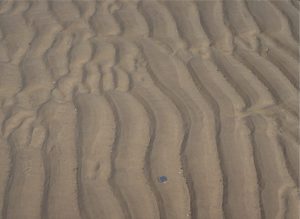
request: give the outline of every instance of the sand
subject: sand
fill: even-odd
[[[105,1],[85,0],[2,0],[0,6],[0,219],[287,219],[299,219],[299,119],[298,108],[299,74],[298,68],[299,50],[299,2],[295,0],[223,0],[200,1],[110,0]]]

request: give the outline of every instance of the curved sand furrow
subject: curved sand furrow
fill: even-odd
[[[209,181],[204,187],[200,195],[209,196],[206,198],[211,200],[206,204],[200,202],[201,207],[198,209],[204,211],[199,213],[204,217],[211,218],[224,218],[223,203],[223,191],[224,189],[223,184],[224,174],[223,161],[223,157],[220,151],[220,134],[221,130],[220,119],[220,110],[216,100],[206,88],[203,83],[198,75],[198,71],[197,66],[193,65],[192,60],[187,64],[188,70],[196,86],[199,93],[203,96],[206,106],[204,111],[206,116],[206,122],[212,126],[212,129],[207,131],[207,135],[208,139],[212,146],[216,148],[215,155],[218,160],[213,166],[216,168],[217,176],[212,176],[217,178],[213,180],[214,187],[213,185],[214,190],[217,190],[215,194],[207,194],[211,185]]]
[[[54,39],[52,44],[45,53],[44,58],[46,65],[50,72],[53,79],[53,81],[55,84],[57,80],[68,72],[68,60],[67,55],[71,45],[71,37],[62,33],[63,32],[59,32]]]
[[[17,95],[17,100],[22,107],[24,107],[35,110],[42,104],[48,101],[49,99],[50,92],[52,88],[52,79],[44,59],[44,55],[48,49],[52,44],[53,39],[58,30],[57,26],[51,22],[51,18],[47,13],[47,5],[43,4],[36,3],[32,3],[30,8],[24,16],[27,20],[27,23],[31,24],[34,35],[30,42],[30,46],[27,50],[19,65],[22,78],[23,85],[21,91]],[[47,26],[44,23],[34,20],[34,16],[40,13],[44,15],[43,19],[50,22]]]
[[[287,17],[291,32],[292,32],[293,36],[296,41],[299,41],[299,11],[295,8],[287,1],[279,1],[271,0],[269,1],[273,4],[281,11],[283,15]]]
[[[120,204],[123,214],[124,218],[129,218],[131,217],[131,213],[127,202],[123,194],[122,193],[120,188],[115,180],[116,168],[116,159],[118,155],[118,150],[120,138],[121,128],[120,123],[121,125],[120,119],[115,102],[113,101],[111,96],[108,94],[106,94],[105,97],[109,105],[114,117],[115,125],[116,123],[115,132],[115,136],[111,151],[110,157],[111,163],[111,171],[108,180],[108,182],[113,190],[114,194],[117,198]]]
[[[139,11],[143,16],[147,22],[149,31],[149,35],[152,39],[156,40],[161,43],[163,48],[164,47],[171,52],[175,53],[179,49],[185,47],[184,43],[180,37],[176,24],[168,10],[167,7],[158,1],[140,1],[138,7]]]
[[[239,42],[241,44],[252,50],[256,50],[258,46],[257,35],[258,33],[259,35],[259,30],[257,26],[248,11],[246,7],[246,3],[243,1],[239,1],[225,0],[223,4],[224,16],[224,23],[226,23],[232,34],[234,38],[235,43]]]
[[[157,118],[157,133],[152,151],[151,163],[152,165],[152,175],[157,177],[154,179],[158,185],[157,176],[166,175],[173,181],[165,185],[156,186],[162,195],[163,203],[165,209],[169,209],[166,213],[166,218],[175,218],[188,217],[190,210],[189,205],[190,201],[184,178],[181,174],[182,163],[180,155],[184,140],[185,133],[183,131],[183,126],[181,119],[181,115],[171,97],[164,85],[158,84],[154,87],[146,87],[147,90],[150,89],[147,93],[147,98],[153,107],[153,111]],[[149,68],[145,69],[146,73],[150,73],[153,80],[156,84],[157,80],[149,65]],[[167,101],[168,104],[164,105],[164,108],[157,106],[156,101]],[[185,200],[184,205],[180,206],[178,199]],[[172,198],[172,192],[176,198]],[[156,89],[157,85],[160,89]],[[157,69],[153,70],[157,72]],[[165,109],[166,106],[168,110]],[[150,49],[148,48],[144,50]]]
[[[296,89],[300,89],[298,88],[299,82],[299,77],[298,73],[297,60],[292,57],[279,47],[275,45],[270,41],[261,38],[261,46],[262,44],[261,55],[264,57],[268,60],[281,71],[281,72],[290,82]]]
[[[27,119],[10,135],[9,140],[14,154],[12,170],[13,174],[9,186],[7,196],[7,203],[4,215],[3,217],[12,218],[40,218],[42,214],[41,208],[41,204],[43,196],[44,174],[43,163],[41,153],[41,148],[43,144],[45,133],[42,127],[32,127],[32,119]],[[28,139],[28,135],[31,135],[29,142]],[[20,209],[20,211],[15,211],[15,209]],[[30,202],[26,201],[30,199]]]
[[[135,86],[131,93],[143,106],[147,114],[150,121],[151,118],[151,122],[149,124],[149,135],[150,137],[149,142],[145,155],[144,164],[144,168],[145,176],[152,192],[155,197],[159,213],[159,217],[162,218],[166,217],[166,213],[163,204],[163,200],[161,195],[157,187],[156,186],[156,178],[152,173],[151,166],[152,168],[151,161],[151,157],[154,145],[156,134],[157,128],[157,123],[155,115],[153,110],[148,102],[146,102],[144,92],[147,92],[143,88],[139,86]]]
[[[14,153],[15,151],[15,146],[11,140],[11,134],[15,132],[21,126],[23,121],[28,120],[30,120],[29,117],[21,118],[21,119],[16,116],[11,116],[11,113],[9,113],[9,119],[13,118],[17,117],[18,123],[13,126],[9,132],[4,133],[2,129],[2,134],[6,137],[6,141],[2,143],[2,152],[7,152],[3,154],[0,155],[4,155],[3,160],[7,162],[6,164],[7,166],[4,178],[2,178],[2,186],[3,190],[2,197],[1,215],[3,218],[7,218],[10,193],[10,188],[12,187],[13,179],[14,179],[16,162]],[[7,149],[3,148],[3,146],[6,146],[7,144]],[[23,145],[18,143],[18,147],[20,144],[21,148]],[[25,138],[21,139],[24,143],[24,139]],[[4,124],[5,120],[4,118],[3,122]],[[18,172],[17,175],[19,174]],[[2,126],[3,127],[3,123]]]
[[[219,68],[223,69],[225,76],[238,93],[243,99],[245,103],[245,107],[243,110],[242,114],[253,110],[258,109],[274,104],[274,99],[272,95],[269,91],[267,87],[265,87],[263,83],[248,69],[240,62],[234,57],[215,50],[213,54],[215,61],[219,67]],[[239,74],[242,70],[244,74]]]
[[[259,169],[261,182],[262,183],[261,188],[262,204],[265,210],[265,218],[283,218],[286,211],[285,206],[286,205],[285,200],[290,198],[288,192],[289,188],[292,189],[292,193],[296,192],[294,186],[295,186],[287,172],[282,152],[281,151],[280,146],[274,134],[274,129],[275,127],[272,122],[259,115],[254,115],[251,117],[255,127],[254,132],[254,136],[256,144],[254,145]],[[277,159],[264,159],[267,153],[269,156]],[[297,203],[300,201],[294,198],[291,202]],[[271,150],[268,148],[272,145],[277,148]],[[271,140],[272,144],[265,144]]]
[[[238,120],[238,114],[244,107],[240,99],[228,85],[222,76],[214,68],[213,64],[206,65],[198,59],[192,60],[192,64],[197,70],[198,77],[205,81],[207,85],[204,85],[215,99],[217,104],[222,107],[220,110],[220,135],[219,148],[222,158],[224,189],[223,198],[224,218],[231,218],[250,217],[251,214],[256,214],[255,217],[259,217],[260,213],[256,204],[258,203],[257,196],[255,192],[256,188],[255,171],[254,165],[251,162],[251,152],[249,149],[249,142],[242,138],[238,139],[238,135],[242,134],[241,131],[245,128],[242,122]],[[247,173],[247,175],[251,175],[252,181],[248,181],[240,174],[234,174],[239,170]],[[233,157],[230,150],[234,150],[236,153],[245,155],[244,156],[243,160],[241,156],[237,157]],[[219,88],[218,83],[224,84],[224,91],[218,91]],[[244,182],[237,189],[234,185],[239,182]],[[210,78],[208,78],[203,72],[209,72]],[[244,191],[254,191],[245,194]],[[246,205],[245,197],[247,197],[247,203],[250,205]],[[236,164],[239,163],[238,170],[236,165]],[[238,211],[238,209],[245,209],[242,211]],[[250,162],[245,159],[250,158]],[[244,210],[248,208],[248,212]],[[205,71],[201,70],[199,69],[205,69]],[[234,192],[238,192],[235,195]],[[233,207],[232,203],[235,203]]]
[[[182,149],[183,164],[184,164],[183,173],[187,179],[187,183],[190,191],[191,207],[191,217],[200,217],[208,214],[217,215],[222,214],[219,204],[209,199],[214,198],[219,198],[220,194],[219,188],[211,197],[207,197],[207,201],[204,201],[204,197],[206,192],[205,188],[210,187],[201,181],[203,181],[201,177],[199,177],[199,171],[194,170],[193,166],[204,166],[209,164],[202,162],[211,162],[210,166],[214,168],[217,174],[209,175],[211,176],[206,175],[208,181],[211,180],[218,184],[221,180],[222,176],[218,175],[219,171],[219,163],[213,160],[219,155],[216,151],[210,151],[212,160],[208,161],[203,153],[208,149],[200,147],[202,141],[204,145],[209,141],[213,147],[215,143],[208,140],[206,134],[202,136],[198,134],[204,131],[199,124],[203,123],[204,118],[196,112],[203,108],[203,105],[198,105],[199,97],[194,95],[195,90],[192,89],[193,83],[189,79],[189,73],[180,60],[174,58],[176,65],[171,66],[172,62],[170,62],[170,72],[178,74],[174,76],[173,83],[166,83],[166,86],[173,90],[177,90],[176,94],[180,96],[186,102],[185,104],[189,107],[178,106],[183,111],[188,113],[190,123],[189,128],[189,134],[186,140],[186,145]],[[215,213],[209,212],[203,210],[204,206],[212,208]],[[206,108],[205,111],[205,115],[209,117],[212,110]],[[215,131],[210,130],[209,134],[213,134]],[[182,92],[180,87],[184,88],[184,92]],[[166,62],[168,58],[164,58]],[[167,81],[162,79],[161,79],[161,81]],[[211,98],[209,101],[213,102]],[[178,82],[174,79],[177,78]],[[159,79],[162,76],[158,76]],[[197,80],[194,77],[193,80]],[[205,106],[208,103],[204,103]],[[190,101],[194,100],[194,102]]]
[[[259,28],[262,33],[270,38],[280,46],[297,58],[299,57],[299,52],[296,45],[298,44],[292,36],[287,19],[282,16],[282,15],[275,6],[268,1],[263,1],[258,3],[257,1],[245,1],[248,10],[251,15],[256,22]]]
[[[273,103],[271,106],[271,110],[269,110],[268,114],[266,110],[266,112],[262,111],[262,113],[267,115],[273,113],[280,117],[272,122],[276,122],[279,126],[277,127],[277,131],[278,133],[283,129],[288,130],[290,129],[285,127],[288,123],[288,126],[291,126],[291,123],[287,121],[289,120],[287,119],[293,118],[297,120],[297,119],[298,118],[293,115],[294,113],[288,110],[284,109],[279,109],[275,107],[273,109]],[[285,156],[288,156],[284,159],[286,165],[290,167],[288,168],[290,173],[290,174],[296,183],[296,185],[298,180],[296,179],[294,169],[295,171],[295,166],[293,167],[292,168],[290,164],[289,166],[290,161],[291,160],[296,160],[294,159],[290,152]],[[290,151],[290,146],[289,147],[288,145],[286,150],[284,145],[282,149],[283,153],[287,153],[284,151]],[[276,94],[272,93],[272,95],[275,99],[276,102],[278,102],[280,97],[276,97]],[[269,90],[274,92],[275,90],[269,88]],[[296,126],[292,126],[296,129],[294,130],[297,130]],[[276,120],[279,120],[280,122],[279,124]],[[298,136],[298,134],[294,134],[294,136]],[[286,118],[284,119],[280,119],[284,117]],[[285,104],[288,105],[292,105],[290,104]],[[263,110],[264,108],[260,109]],[[292,134],[291,138],[293,136]]]
[[[146,182],[143,171],[144,162],[144,158],[149,140],[149,128],[148,123],[149,123],[146,112],[142,106],[129,94],[118,92],[113,92],[109,95],[115,103],[120,119],[120,131],[118,143],[118,150],[115,159],[115,172],[113,179],[123,196],[128,206],[131,218],[154,218],[158,217],[158,212],[155,200],[152,196],[151,191]],[[133,122],[135,117],[139,117],[140,119]],[[133,190],[137,191],[134,193],[130,192]],[[122,180],[127,177],[126,181]],[[131,145],[131,147],[127,146]]]
[[[6,196],[6,203],[4,204],[3,217],[12,218],[24,217],[25,218],[39,218],[42,214],[40,206],[42,202],[44,178],[44,172],[41,151],[42,142],[43,135],[40,128],[39,129],[35,128],[36,124],[32,126],[22,126],[29,122],[23,122],[22,121],[21,125],[13,129],[13,136],[11,142],[12,151],[16,154],[12,159],[12,169],[13,175],[11,175]],[[19,64],[19,69],[21,70],[22,80],[22,90],[16,95],[17,99],[16,107],[36,108],[41,103],[45,101],[43,95],[37,98],[35,93],[39,88],[35,79],[39,79],[39,85],[42,79],[45,83],[44,85],[46,93],[50,90],[47,86],[47,70],[39,68],[44,65],[42,60],[34,62],[26,57],[38,58],[42,54],[48,41],[41,33],[39,39],[39,34],[36,34],[31,40],[33,46],[32,49],[27,49]],[[22,14],[22,18],[26,21],[27,25],[29,21],[31,12],[33,8],[33,4],[30,4]],[[18,113],[12,114],[8,121],[5,131],[7,134],[7,129],[9,126],[14,124],[13,120],[18,121]],[[45,73],[43,74],[36,74],[37,69]],[[30,63],[30,71],[27,67],[27,63]],[[32,200],[31,204],[27,202],[28,198]],[[15,211],[16,208],[21,208],[21,211]],[[27,69],[30,73],[24,74]],[[43,45],[38,43],[43,40]],[[35,31],[35,33],[40,33],[40,31]],[[31,133],[27,133],[29,129]]]
[[[285,164],[283,165],[287,165],[287,169],[291,176],[295,179],[296,178],[294,178],[292,173],[290,173],[290,169],[288,161],[290,160],[288,157],[288,160],[285,156],[284,160]],[[238,92],[239,94],[243,93],[243,91],[239,88]],[[224,65],[223,69],[224,69],[228,68],[227,69],[233,64],[229,65],[226,68]],[[250,92],[248,93],[250,94],[254,94],[255,92],[256,91],[252,91]],[[236,71],[233,71],[233,69],[227,72],[235,73],[234,72]],[[239,84],[243,85],[241,84],[243,84],[242,80]],[[277,140],[278,144],[280,144],[279,140]],[[252,121],[247,121],[248,123],[251,122],[252,124]],[[253,125],[255,126],[255,122]],[[266,100],[266,98],[263,99]],[[279,149],[282,150],[284,149]],[[244,84],[243,86],[245,86]],[[251,89],[253,90],[253,88]],[[248,95],[247,93],[246,95]],[[275,122],[274,120],[273,122]],[[282,152],[284,152],[283,150]],[[251,87],[251,84],[250,85]],[[245,90],[246,92],[246,89]],[[256,165],[257,167],[257,164]]]
[[[195,188],[200,189],[194,181],[195,176],[199,184],[200,180],[197,174],[190,172],[191,166],[197,165],[195,164],[199,162],[199,157],[201,153],[199,148],[201,140],[199,133],[201,133],[202,129],[199,125],[203,120],[202,115],[198,113],[201,106],[196,103],[200,100],[191,92],[194,92],[190,88],[190,84],[180,84],[179,81],[187,83],[189,75],[186,69],[178,64],[181,61],[177,60],[177,65],[170,60],[167,55],[157,50],[156,55],[161,58],[150,60],[149,58],[150,67],[149,71],[154,72],[152,77],[154,81],[165,81],[164,84],[157,83],[158,85],[170,99],[172,99],[174,103],[179,110],[182,118],[185,124],[186,133],[181,146],[181,160],[183,171],[183,175],[186,179],[186,181],[190,194],[191,218],[196,217],[198,214],[197,204],[201,202],[196,200],[200,198],[199,194],[195,192]],[[152,54],[156,45],[149,46],[152,44],[146,41],[143,45],[146,56],[151,57],[151,52]],[[166,75],[171,73],[174,75],[172,80],[165,80],[163,79]],[[168,66],[168,69],[163,68],[163,66],[158,60],[165,60],[164,66]],[[181,75],[178,73],[176,68],[180,69],[182,73],[185,71],[186,76]],[[181,86],[190,91],[181,90]],[[183,100],[187,103],[182,104]],[[211,180],[216,180],[212,178]],[[171,72],[167,73],[167,71]]]
[[[225,205],[225,213],[226,213],[226,216],[233,217],[234,218],[236,217],[236,218],[245,217],[245,212],[242,213],[242,215],[233,215],[231,214],[230,210],[228,211],[228,209],[230,209],[230,206],[226,206],[227,203],[223,203],[223,205]],[[250,99],[246,95],[243,95],[243,93],[239,92],[240,95],[242,95],[242,96],[245,102],[244,103],[246,104],[244,106],[247,111],[247,108],[249,108],[251,105]],[[215,36],[216,39],[218,35],[218,31],[220,31],[222,28],[218,28],[218,29],[207,29],[206,32],[208,32],[208,35]],[[249,167],[245,167],[246,169],[249,169],[250,166],[250,172],[252,172],[252,178],[254,178],[255,179],[255,176],[256,176],[256,171],[252,160],[252,165],[250,165]],[[258,192],[256,192],[256,195],[254,191],[253,195],[252,195],[252,203],[255,204],[253,205],[254,209],[257,209],[257,206],[255,207],[255,205],[256,203],[258,203],[256,196],[257,196]],[[250,153],[251,154],[251,150],[249,151],[249,149],[251,146],[249,141],[244,141],[245,143],[243,144],[248,145],[245,147],[249,154]],[[256,190],[257,191],[257,187],[254,179],[254,182],[252,182],[252,185],[250,184],[248,186],[252,187],[251,192],[252,190],[255,191]],[[232,80],[231,77],[229,77],[230,75],[226,74],[226,77],[224,77],[232,82],[234,82]],[[233,173],[229,174],[229,178],[231,178],[231,180],[230,181],[235,178]],[[248,214],[249,216],[246,216],[246,217],[249,217],[250,215],[253,214],[253,209],[249,209],[249,213]],[[226,201],[227,189],[226,187],[225,194],[224,193],[225,201]],[[203,24],[209,23],[209,19],[206,20],[205,19]],[[224,25],[223,31],[229,33]],[[209,17],[209,14],[206,15],[204,14],[205,17],[203,17],[204,19]],[[219,18],[219,23],[222,24],[222,18]],[[245,127],[245,124],[241,126],[240,130],[242,128],[245,127],[247,131],[247,128]],[[233,210],[234,213],[238,214],[238,211]],[[228,176],[224,176],[226,180],[228,180]],[[218,66],[218,67],[221,67],[220,69],[224,69],[222,66]],[[218,50],[214,50],[217,51],[217,52],[215,52],[216,55],[218,53]],[[257,215],[260,215],[260,212],[257,212]],[[233,84],[234,87],[237,88],[237,86]],[[232,98],[233,94],[229,94]],[[221,104],[225,108],[225,104]],[[209,6],[212,6],[208,4],[207,8]],[[238,160],[237,163],[241,163]],[[232,169],[232,167],[228,169],[229,170]],[[216,19],[216,23],[218,20]],[[218,87],[222,87],[222,86],[218,86]],[[241,181],[238,179],[237,181]],[[202,6],[205,6],[205,5],[202,5]],[[213,26],[216,26],[216,25],[213,25]],[[220,71],[223,71],[223,70],[220,70]],[[244,153],[244,152],[241,152],[241,153]],[[229,156],[229,154],[226,155]],[[251,168],[252,168],[252,171],[251,171]],[[259,216],[256,216],[256,217],[259,217]],[[217,5],[215,7],[217,7]],[[221,35],[220,33],[219,35]],[[238,91],[240,91],[239,89]],[[248,166],[249,164],[247,164]],[[230,189],[230,187],[228,189]],[[229,194],[231,193],[229,192]],[[229,203],[231,202],[229,201]],[[205,3],[202,3],[205,4]],[[202,9],[205,10],[205,9]],[[213,9],[210,9],[213,10]],[[200,6],[201,7],[201,5]],[[226,156],[225,157],[226,158]],[[250,174],[251,175],[251,173]]]
[[[75,142],[76,130],[76,113],[74,105],[70,103],[61,104],[54,101],[50,101],[41,108],[40,110],[41,118],[48,130],[49,135],[46,144],[47,156],[47,160],[49,167],[49,180],[47,183],[47,201],[47,213],[46,217],[50,219],[55,218],[81,218],[78,205],[77,194],[77,151]],[[53,115],[49,118],[49,114]],[[65,203],[69,203],[66,207]]]
[[[111,166],[110,155],[115,133],[111,130],[115,130],[115,124],[113,114],[111,111],[110,106],[106,100],[105,97],[94,94],[82,94],[77,97],[76,101],[78,109],[79,135],[80,155],[79,159],[81,160],[79,179],[81,183],[82,207],[84,218],[95,218],[99,217],[108,218],[110,217],[119,218],[123,217],[122,209],[118,206],[119,204],[108,182],[111,172]],[[107,129],[107,131],[101,129],[104,125]]]
[[[280,156],[280,163],[281,161],[283,167],[285,170],[289,175],[290,176],[285,178],[290,181],[290,184],[294,187],[298,186],[297,181],[298,183],[297,175],[298,174],[293,171],[295,168],[296,167],[292,167],[290,161],[292,161],[294,159],[287,153],[288,147],[292,147],[292,145],[285,145],[281,143],[283,143],[282,138],[279,134],[281,132],[278,130],[282,129],[282,126],[279,125],[281,125],[277,120],[273,120],[268,118],[269,120],[268,122],[273,126],[270,126],[272,137],[276,140],[274,140],[278,146],[279,147],[277,147],[279,151],[278,153]]]
[[[211,1],[213,2],[205,1],[198,1],[197,4],[198,7],[201,24],[212,45],[221,50],[227,52],[232,52],[233,46],[233,40],[228,28],[225,26],[224,21],[224,13],[223,6],[224,2],[220,0],[216,0],[218,1]]]
[[[148,102],[153,106],[152,109],[157,120],[156,135],[153,141],[153,146],[150,158],[152,179],[155,183],[155,186],[159,192],[161,197],[164,210],[165,213],[161,212],[167,218],[186,218],[190,210],[188,205],[189,205],[188,193],[185,186],[185,181],[181,174],[180,148],[183,137],[181,125],[178,115],[179,113],[174,106],[158,89],[146,88],[145,94],[143,96],[147,98]],[[152,105],[156,102],[161,100],[166,101],[171,106],[165,106],[169,110],[167,111],[163,108]],[[166,184],[160,184],[158,181],[158,176],[167,175],[169,182]],[[184,199],[184,205],[181,204]],[[176,136],[178,132],[178,136]]]
[[[297,90],[292,86],[290,81],[277,69],[271,66],[268,62],[264,61],[261,57],[254,53],[243,49],[238,49],[236,50],[239,60],[251,70],[265,85],[270,91],[274,97],[277,102],[279,101],[283,103],[283,104],[287,106],[287,110],[294,115],[297,115],[297,106],[296,102],[294,102],[297,98]]]
[[[167,0],[165,3],[170,12],[174,18],[176,23],[177,29],[181,37],[186,43],[189,50],[194,51],[200,51],[200,53],[206,53],[208,48],[209,44],[207,37],[204,32],[200,23],[199,14],[197,9],[195,6],[196,2],[186,2],[176,1],[172,2]]]
[[[18,65],[24,55],[33,36],[30,27],[26,25],[26,21],[23,16],[26,11],[30,8],[28,2],[23,1],[21,2],[15,2],[12,6],[11,12],[4,13],[0,15],[1,16],[0,23],[2,35],[5,46],[6,53],[8,60],[11,64]],[[22,35],[22,41],[19,41],[19,36]]]
[[[185,66],[184,61],[182,63],[180,59],[175,59],[174,66],[174,72],[177,72],[178,80],[177,88],[173,86],[173,90],[179,90],[182,92],[176,92],[178,96],[180,94],[181,100],[185,100],[186,107],[181,106],[181,110],[185,108],[188,114],[190,123],[189,134],[185,145],[182,149],[182,163],[184,164],[183,173],[185,176],[190,192],[191,218],[205,217],[206,219],[210,215],[213,217],[220,216],[222,213],[220,202],[220,197],[222,194],[222,189],[221,185],[222,179],[221,170],[219,164],[215,135],[216,137],[216,125],[214,121],[214,113],[217,113],[218,109],[212,110],[210,101],[216,103],[211,99],[206,100],[205,95],[208,96],[207,92],[203,92],[203,87],[191,72],[193,72],[193,70]],[[216,186],[213,193],[208,194],[207,191],[210,190],[212,184]],[[194,168],[197,166],[201,167],[200,169]],[[201,86],[202,92],[196,92],[200,91]],[[203,178],[207,179],[204,182]],[[182,88],[184,92],[180,89]]]
[[[125,0],[123,4],[121,4],[120,9],[115,11],[114,14],[115,15],[120,27],[122,31],[120,35],[127,37],[145,37],[149,35],[148,25],[146,21],[142,15],[138,12],[138,5],[135,1],[127,3]]]

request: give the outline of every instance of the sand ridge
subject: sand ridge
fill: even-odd
[[[196,219],[295,219],[299,217],[299,96],[298,46],[299,42],[299,2],[295,0],[266,0],[260,1],[238,0],[187,1],[179,0],[105,0],[101,1],[59,0],[2,0],[0,7],[0,219],[181,219],[185,218]],[[167,182],[162,183],[157,179],[161,176],[167,176]]]

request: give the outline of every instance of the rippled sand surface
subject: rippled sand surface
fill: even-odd
[[[299,207],[299,116],[298,111],[299,71],[299,0],[212,0],[208,1],[174,0],[157,1],[153,0],[102,0],[2,0],[0,4],[0,219],[297,219]]]

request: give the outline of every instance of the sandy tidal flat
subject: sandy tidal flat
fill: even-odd
[[[299,73],[298,69],[299,51],[299,0],[265,0],[261,1],[239,0],[184,1],[126,0],[87,1],[81,0],[2,0],[0,4],[0,219],[9,219],[295,219],[299,218],[299,150],[298,109]]]

